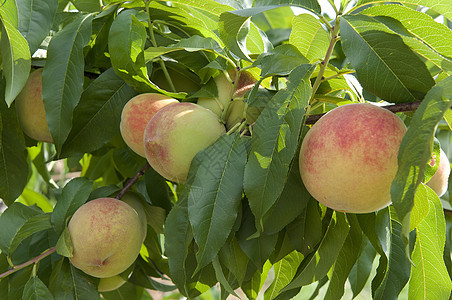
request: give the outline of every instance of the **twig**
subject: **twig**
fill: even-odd
[[[150,167],[149,163],[146,163],[138,172],[134,177],[130,179],[124,187],[118,194],[115,198],[117,199],[121,199],[126,192],[137,182],[139,178],[145,174],[145,173]]]
[[[0,275],[0,280],[24,268],[30,265],[38,263],[41,260],[50,255],[56,251],[56,247],[52,247],[47,250],[40,255],[22,264],[15,266],[11,267],[13,268],[1,274]]]

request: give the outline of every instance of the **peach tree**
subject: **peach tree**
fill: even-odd
[[[377,299],[449,299],[452,288],[452,212],[448,157],[452,159],[452,2],[448,0],[403,0],[396,3],[382,0],[201,0],[152,1],[146,0],[7,0],[1,2],[0,165],[0,299],[151,299],[156,291],[177,299],[201,297],[264,299],[341,299],[343,295]],[[396,174],[385,187],[391,204],[376,211],[361,213],[335,210],[319,203],[302,183],[299,154],[305,136],[322,115],[340,106],[366,102],[382,107],[397,115],[407,128],[398,147]],[[128,269],[107,279],[90,276],[70,263],[75,251],[68,225],[76,211],[91,200],[108,197],[119,199],[128,194],[141,203],[131,209],[147,228],[140,252]],[[157,167],[129,147],[120,128],[122,109],[131,98],[144,93],[155,93],[200,110],[197,123],[187,124],[173,116],[165,127],[170,133],[173,123],[184,129],[178,140],[165,131],[158,136],[173,147],[158,153],[163,158],[195,148],[211,126],[206,118],[213,118],[223,133],[190,158],[187,179],[177,182],[162,176]],[[341,173],[325,164],[312,168],[332,177],[359,185],[359,175],[365,164],[352,166],[357,172]],[[360,152],[375,164],[385,165],[385,157],[372,158],[369,143],[378,136],[361,141]],[[354,116],[346,118],[333,129],[347,137],[353,129]],[[345,166],[348,160],[333,150],[329,154]],[[167,162],[152,152],[152,160],[164,168]],[[345,185],[328,182],[346,195]],[[373,193],[372,182],[369,187],[355,186],[366,193]],[[434,176],[442,178],[439,185],[427,184]],[[115,243],[106,235],[104,243]],[[372,127],[376,132],[384,121]]]

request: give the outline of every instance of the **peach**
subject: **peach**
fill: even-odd
[[[450,163],[446,154],[441,148],[440,150],[440,157],[438,169],[435,173],[426,184],[427,185],[432,188],[439,197],[443,196],[446,192],[448,187],[448,180],[451,170]]]
[[[116,275],[111,277],[101,278],[98,285],[98,291],[101,292],[107,292],[115,290],[122,286],[126,281],[120,275]]]
[[[224,125],[219,121],[218,116],[211,111],[203,107],[193,103],[186,102],[168,106],[159,111],[151,120],[146,128],[144,136],[144,142],[147,160],[154,170],[167,179],[175,182],[182,183],[186,180],[190,166],[192,160],[197,153],[215,142],[225,131]]]
[[[43,68],[35,70],[31,73],[24,87],[15,100],[15,106],[19,122],[25,134],[30,137],[38,141],[53,143],[53,139],[50,132],[46,118],[46,114],[42,97],[42,74]]]
[[[245,102],[241,99],[237,99],[232,102],[229,106],[227,115],[226,116],[226,124],[227,130],[231,129],[235,125],[243,120],[243,116],[245,107]],[[246,107],[246,115],[245,117],[247,124],[251,124],[255,122],[260,114],[262,109],[255,107]]]
[[[120,200],[113,198],[100,198],[88,202],[81,206],[73,215],[68,225],[68,228],[73,246],[73,256],[69,258],[71,262],[75,267],[92,276],[100,278],[112,277],[123,272],[135,261],[139,254],[143,240],[142,223],[136,210],[126,203]]]
[[[306,188],[315,199],[326,206],[339,211],[354,213],[366,213],[375,211],[385,207],[391,203],[390,188],[398,168],[397,156],[401,141],[406,131],[406,127],[401,119],[396,115],[385,109],[369,103],[361,103],[341,106],[330,111],[314,124],[305,136],[300,150],[299,161],[300,174]]]
[[[138,193],[130,190],[125,193],[121,199],[123,201],[135,209],[138,214],[138,217],[140,221],[142,236],[143,236],[142,241],[143,243],[145,239],[147,232],[147,219],[146,214],[144,210],[145,201],[147,201]]]
[[[211,110],[219,116],[221,116],[224,110],[227,110],[230,104],[231,100],[239,98],[243,98],[246,93],[253,87],[257,80],[252,76],[252,74],[246,71],[242,71],[240,76],[236,85],[236,89],[233,94],[234,83],[229,80],[223,73],[218,76],[214,78],[217,88],[218,92],[218,96],[215,98],[206,97],[202,97],[198,99],[197,104],[202,106]],[[232,81],[235,81],[237,74],[235,69],[227,71]]]
[[[129,100],[124,107],[121,114],[120,131],[125,143],[135,152],[140,156],[145,157],[145,154],[143,142],[143,136],[145,128],[149,121],[155,114],[158,111],[164,107],[173,104],[180,102],[165,95],[153,93],[144,93],[136,96]]]

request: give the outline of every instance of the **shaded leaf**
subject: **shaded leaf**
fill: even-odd
[[[54,18],[58,5],[58,0],[24,0],[20,1],[17,1],[19,18],[19,30],[28,42],[29,49],[31,54],[35,53],[46,36],[48,35],[53,23]]]
[[[341,248],[348,235],[350,226],[347,221],[344,213],[334,212],[332,217],[329,222],[327,230],[318,247],[314,253],[305,258],[306,263],[297,271],[297,274],[294,278],[281,292],[285,292],[311,283],[320,280],[326,276],[331,267],[332,267],[338,256]]]
[[[56,252],[61,255],[67,257],[73,257],[73,247],[69,231],[67,227],[66,226],[64,230],[61,234],[56,245]]]
[[[362,243],[361,248],[360,255],[351,270],[348,278],[353,293],[353,297],[355,297],[362,291],[368,280],[372,270],[372,265],[376,256],[376,252],[372,245],[367,238],[364,237]]]
[[[5,102],[0,103],[0,148],[0,198],[4,201],[6,205],[11,205],[22,192],[27,183],[29,166],[27,162],[27,157],[23,133],[17,120],[16,112],[14,108],[8,108]],[[4,90],[2,85],[0,92]]]
[[[80,15],[66,26],[53,37],[48,47],[48,51],[46,63],[42,75],[42,95],[49,127],[57,152],[60,153],[63,144],[69,135],[72,125],[73,115],[73,111],[79,102],[83,87],[84,69],[84,62],[83,49],[90,40],[92,15]]]
[[[54,298],[53,296],[47,287],[38,277],[34,276],[27,281],[27,282],[24,287],[24,289],[22,299],[33,299],[40,300],[38,299],[47,300],[53,300]]]
[[[289,44],[285,44],[277,47],[271,50],[260,55],[257,59],[253,64],[261,69],[260,77],[267,77],[277,75],[281,76],[285,76],[289,74],[297,67],[303,64],[308,64],[308,60],[298,50],[295,46]]]

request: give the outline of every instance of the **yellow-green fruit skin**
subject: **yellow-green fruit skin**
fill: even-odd
[[[448,180],[451,170],[450,163],[447,156],[445,152],[441,148],[440,153],[440,159],[437,171],[435,173],[426,184],[434,190],[436,194],[440,197],[446,193],[448,186]]]
[[[224,110],[227,109],[232,98],[233,84],[223,73],[214,78],[217,88],[218,94],[216,98],[206,97],[202,97],[198,99],[197,104],[205,108],[209,109],[213,112],[219,116],[221,116]]]
[[[143,157],[145,157],[145,153],[144,149],[143,140],[144,131],[150,119],[162,108],[172,104],[178,103],[179,101],[165,95],[154,93],[144,93],[136,96],[129,100],[124,107],[121,114],[120,131],[125,142],[134,152]]]
[[[48,126],[42,95],[42,74],[43,68],[35,70],[31,73],[24,87],[15,100],[15,105],[18,118],[22,129],[26,135],[38,141],[53,143],[53,139]]]
[[[400,144],[406,131],[406,127],[400,118],[386,109],[367,103],[360,103],[341,106],[330,111],[314,124],[305,136],[300,150],[299,161],[300,174],[306,188],[315,199],[324,205],[338,211],[354,213],[369,213],[383,208],[391,203],[390,188],[398,167],[397,157]]]
[[[145,240],[147,232],[147,220],[146,213],[145,213],[142,201],[146,201],[144,199],[140,201],[140,195],[133,191],[129,191],[125,193],[121,199],[123,201],[135,209],[138,214],[140,221],[142,236],[142,243]]]
[[[101,292],[107,292],[115,290],[122,286],[126,281],[120,275],[116,275],[114,276],[105,278],[101,278],[98,285],[98,291]]]
[[[244,100],[235,100],[229,105],[228,112],[226,118],[226,127],[228,131],[235,125],[243,120],[243,112],[245,108],[245,104]],[[251,124],[255,122],[260,114],[262,110],[261,108],[253,107],[247,107],[246,112],[246,123]]]
[[[218,116],[211,111],[199,105],[185,102],[176,104],[166,107],[158,112],[150,121],[145,130],[144,141],[147,159],[152,168],[165,178],[178,183],[182,183],[186,180],[192,159],[200,151],[206,148],[215,142],[225,131],[224,125],[219,121]]]
[[[68,225],[68,228],[73,246],[73,257],[69,258],[72,264],[79,269],[92,276],[100,278],[104,278],[117,275],[124,271],[135,261],[139,254],[142,243],[142,235],[141,222],[137,211],[123,201],[112,198],[100,198],[88,202],[81,206],[73,215]]]

